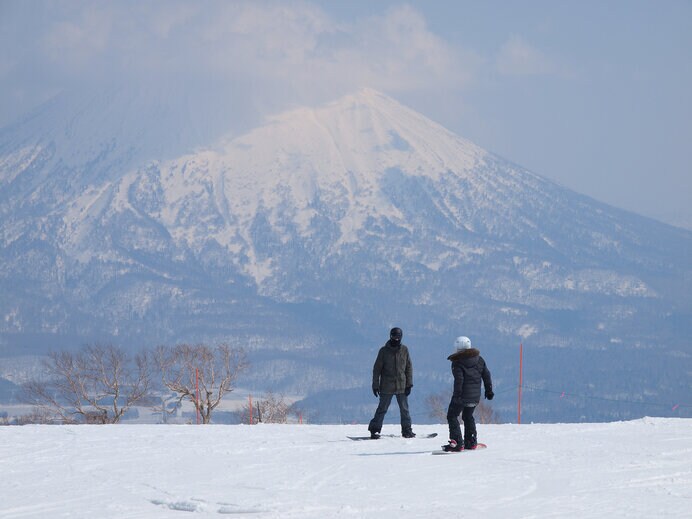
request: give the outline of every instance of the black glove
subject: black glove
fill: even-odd
[[[379,397],[379,390],[377,388],[373,388],[373,393],[375,397]]]
[[[494,394],[492,390],[489,390],[485,392],[485,397],[487,400],[491,400],[494,398]]]
[[[405,389],[405,395],[408,396],[410,395],[412,386],[407,386]]]

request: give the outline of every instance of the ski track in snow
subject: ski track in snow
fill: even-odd
[[[438,432],[440,436],[430,439],[383,438],[377,441],[352,442],[345,435],[363,434],[367,425],[331,426],[327,425],[187,426],[145,425],[0,427],[0,469],[4,478],[0,490],[0,515],[3,519],[56,517],[123,518],[216,517],[223,515],[244,515],[263,518],[345,518],[554,517],[606,518],[625,517],[688,517],[692,494],[692,419],[644,419],[635,421],[600,424],[479,425],[479,437],[490,448],[460,456],[431,456],[446,439],[446,425],[418,425],[417,433]],[[382,433],[396,433],[399,427],[387,424]]]

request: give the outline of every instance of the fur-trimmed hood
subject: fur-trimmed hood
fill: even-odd
[[[480,351],[475,348],[472,348],[464,350],[460,350],[452,354],[453,355],[448,356],[448,360],[453,362],[457,360],[468,359],[480,356]]]

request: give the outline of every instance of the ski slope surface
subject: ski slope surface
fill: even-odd
[[[692,419],[645,418],[637,421],[593,424],[525,424],[479,425],[479,439],[490,446],[486,450],[435,457],[429,453],[447,441],[446,425],[414,425],[416,433],[439,432],[434,439],[383,438],[376,441],[350,441],[345,436],[366,434],[366,425],[141,425],[0,427],[0,517],[5,519],[58,517],[127,518],[211,517],[239,515],[261,518],[442,518],[575,517],[586,518],[645,517],[689,517],[692,500]],[[382,433],[398,433],[398,426],[386,425]]]

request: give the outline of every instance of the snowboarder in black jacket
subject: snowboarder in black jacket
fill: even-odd
[[[402,343],[403,333],[401,328],[395,327],[390,330],[390,339],[379,351],[373,367],[372,384],[372,390],[375,397],[379,397],[379,404],[373,418],[370,422],[368,429],[373,439],[379,438],[384,418],[393,397],[396,396],[400,411],[402,436],[406,438],[416,437],[412,430],[411,419],[407,400],[413,385],[413,371],[408,348]]]
[[[475,421],[473,414],[476,407],[480,403],[482,381],[484,386],[486,399],[492,400],[494,396],[492,389],[491,375],[478,349],[472,348],[470,338],[461,335],[454,341],[455,352],[447,358],[452,362],[451,368],[454,378],[454,391],[448,408],[447,417],[450,438],[449,444],[443,447],[445,451],[459,451],[463,449],[475,449],[477,444],[477,435]],[[461,412],[464,425],[464,434],[462,435],[458,417]]]

